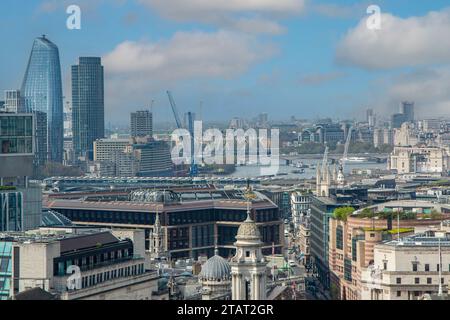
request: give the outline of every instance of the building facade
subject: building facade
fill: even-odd
[[[5,92],[5,98],[3,110],[6,112],[15,113],[22,113],[26,112],[23,98],[21,95],[20,90],[8,90],[6,91]]]
[[[450,235],[447,231],[439,232],[430,231],[425,233],[403,238],[376,245],[374,249],[374,261],[369,267],[364,269],[362,276],[362,299],[367,300],[418,300],[426,294],[437,295],[441,290],[442,294],[448,294],[448,284],[450,280]]]
[[[104,196],[86,193],[66,198],[57,196],[48,198],[45,204],[46,207],[62,214],[78,225],[126,228],[133,229],[137,228],[145,230],[146,240],[146,250],[150,251],[151,234],[162,232],[164,236],[162,250],[173,259],[191,258],[196,259],[200,256],[205,255],[211,257],[214,253],[216,242],[221,256],[230,257],[235,253],[234,241],[239,227],[246,216],[246,203],[243,198],[241,191],[209,190],[187,190],[178,192],[167,187],[165,190],[142,190],[122,193],[124,191],[109,192],[108,201],[100,201]],[[254,217],[262,236],[264,254],[271,254],[273,247],[277,253],[281,253],[284,247],[284,225],[276,205],[265,197],[261,195],[253,204]],[[160,220],[160,230],[155,230],[155,225],[157,214]],[[90,201],[83,201],[84,197],[89,197]]]
[[[147,110],[143,111],[138,111],[131,113],[131,137],[153,137],[153,114]]]
[[[301,224],[303,220],[303,217],[309,215],[310,212],[311,194],[303,192],[291,192],[291,204],[292,220],[295,229],[299,229]]]
[[[128,147],[132,145],[129,139],[99,139],[93,142],[94,154],[94,161],[103,162],[113,162],[113,155],[117,152],[122,152]]]
[[[448,172],[449,168],[449,157],[448,150],[440,147],[395,147],[390,156],[389,163],[389,169],[395,171],[399,174],[418,173],[438,173],[440,174]]]
[[[21,91],[24,101],[26,112],[42,112],[46,114],[46,128],[47,146],[46,155],[37,157],[45,157],[49,161],[62,163],[63,157],[63,139],[64,135],[63,120],[63,104],[61,71],[58,47],[44,36],[35,39],[22,85]]]
[[[42,192],[39,184],[34,182],[29,182],[27,178],[33,174],[33,166],[35,143],[35,123],[33,114],[24,114],[0,113],[0,231],[23,231],[38,227],[41,223],[42,205]]]
[[[151,300],[153,292],[157,291],[157,281],[159,277],[156,271],[147,270],[145,263],[145,253],[143,247],[144,231],[109,231],[82,229],[62,229],[42,228],[25,234],[21,233],[9,233],[1,235],[3,242],[9,242],[12,247],[11,261],[10,296],[38,287],[65,300]]]
[[[86,159],[93,160],[93,143],[98,139],[104,138],[105,133],[104,96],[104,71],[101,62],[101,58],[93,57],[80,57],[78,65],[72,66],[72,115],[73,145],[76,158],[82,157]]]
[[[374,248],[381,243],[410,235],[421,228],[440,225],[443,219],[450,217],[450,207],[423,201],[392,201],[368,207],[362,210],[358,210],[344,220],[331,218],[329,222],[329,250],[330,286],[334,299],[351,300],[358,300],[363,299],[363,271],[374,263]],[[433,216],[432,212],[438,212],[443,215],[438,219]],[[396,215],[400,215],[399,220]]]
[[[145,144],[137,144],[132,147],[136,155],[136,158],[139,164],[139,170],[137,175],[141,177],[149,177],[168,176],[172,176],[174,171],[174,167],[171,156],[171,152],[170,147],[166,142],[162,141],[150,141]]]

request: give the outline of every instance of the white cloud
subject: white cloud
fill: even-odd
[[[386,69],[409,66],[415,66],[450,62],[450,38],[447,34],[450,30],[450,9],[437,12],[430,12],[426,16],[418,17],[402,18],[387,14],[381,14],[381,30],[369,30],[366,26],[366,18],[361,20],[358,26],[348,32],[338,46],[337,53],[337,61],[342,64],[356,66],[368,69]]]
[[[187,83],[199,80],[232,79],[245,73],[256,63],[268,58],[277,53],[276,47],[258,42],[254,36],[246,35],[222,30],[215,32],[179,32],[173,35],[170,39],[157,42],[141,41],[137,42],[127,41],[121,43],[111,52],[104,55],[103,60],[106,76],[106,89],[109,111],[117,115],[123,111],[124,102],[131,103],[148,99],[149,92],[157,92],[171,88],[183,82]]]
[[[155,11],[165,18],[180,22],[190,22],[203,23],[219,27],[246,33],[257,33],[277,35],[282,33],[286,30],[279,24],[278,20],[288,16],[296,15],[303,12],[306,0],[202,0],[137,0],[142,4]]]
[[[175,80],[193,77],[232,77],[247,71],[252,64],[274,54],[276,49],[269,45],[261,45],[252,37],[226,31],[221,31],[210,33],[200,32],[178,32],[169,40],[154,43],[145,41],[137,42],[127,41],[120,44],[111,52],[104,56],[104,63],[108,71],[112,74],[120,74],[132,77],[143,75],[153,79],[156,75],[159,79]]]
[[[138,0],[142,3],[157,11],[167,17],[178,20],[202,20],[208,18],[208,16],[214,16],[224,14],[228,14],[248,12],[264,13],[273,14],[273,13],[290,14],[301,12],[305,4],[304,0],[219,0]]]

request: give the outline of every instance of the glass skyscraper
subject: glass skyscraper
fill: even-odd
[[[21,92],[24,98],[25,108],[26,112],[40,112],[46,114],[46,122],[47,124],[45,133],[46,137],[37,137],[42,141],[46,141],[46,154],[42,155],[38,147],[37,158],[61,163],[63,158],[63,103],[61,70],[58,47],[50,41],[44,36],[35,39],[30,56],[22,86]]]
[[[99,57],[80,57],[78,65],[72,66],[72,117],[73,145],[76,158],[85,157],[86,160],[93,160],[93,143],[98,139],[104,138],[105,131],[104,120],[104,70]]]

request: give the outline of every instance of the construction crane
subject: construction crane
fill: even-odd
[[[167,93],[171,107],[173,111],[176,122],[178,129],[180,129],[182,128],[182,124],[179,116],[178,113],[177,107],[172,95],[170,91],[167,91]]]
[[[191,139],[191,159],[190,176],[197,176],[198,174],[198,167],[196,163],[195,162],[195,155],[194,148],[195,144],[194,139],[194,116],[192,112],[188,112],[188,119],[187,128],[186,128],[189,132]],[[174,115],[178,129],[182,129],[183,128],[182,123],[179,116],[177,107],[174,99],[171,92],[167,90],[167,93]]]
[[[349,146],[351,141],[352,134],[353,128],[353,126],[352,125],[349,129],[345,145],[343,157],[341,160],[341,163],[340,163],[343,169],[345,168],[345,162],[347,161],[348,157]]]

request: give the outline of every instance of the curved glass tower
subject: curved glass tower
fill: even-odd
[[[46,148],[37,148],[43,150],[37,153],[37,158],[40,163],[47,161],[57,162],[61,163],[63,158],[63,103],[61,70],[58,47],[50,41],[44,36],[35,39],[32,49],[22,86],[21,92],[24,98],[26,112],[46,113],[46,130],[40,134],[46,137],[36,137],[42,141],[46,141]]]

